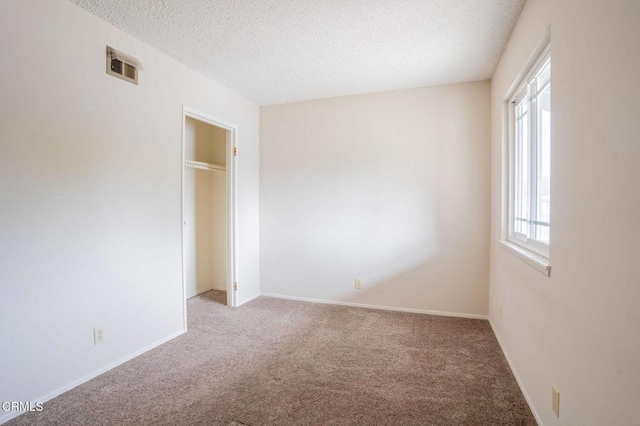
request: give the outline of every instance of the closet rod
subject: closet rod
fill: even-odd
[[[185,163],[185,167],[213,171],[226,171],[226,167],[218,165],[201,162],[186,160]]]

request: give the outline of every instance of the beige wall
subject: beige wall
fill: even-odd
[[[638,266],[640,231],[640,123],[638,116],[640,53],[640,1],[528,0],[492,81],[492,206],[490,315],[496,331],[541,422],[546,425],[637,425],[640,414],[638,385],[640,381],[640,335],[637,331],[640,320],[640,270]],[[552,132],[551,277],[547,278],[500,247],[501,209],[502,120],[501,115],[503,97],[550,24],[551,31],[552,61]],[[560,418],[556,418],[551,409],[551,385],[556,385],[561,393]]]
[[[227,130],[186,116],[185,123],[185,159],[223,166],[226,166],[226,150]]]
[[[40,401],[183,331],[181,176],[183,104],[238,126],[240,155],[236,161],[238,225],[238,299],[242,302],[259,293],[258,216],[258,107],[230,90],[206,78],[66,0],[4,0],[0,2],[0,210],[0,371],[0,401]],[[105,74],[106,44],[140,59],[143,65],[137,86]],[[105,326],[106,341],[94,347],[93,327]]]
[[[227,291],[227,198],[226,175],[224,171],[219,171],[185,168],[184,200],[184,245],[186,298],[191,297],[212,289]],[[226,165],[227,130],[187,117],[185,121],[185,159],[223,166]]]
[[[260,206],[261,210],[261,292],[335,301],[480,315],[487,314],[488,287],[490,90],[489,82],[473,83],[354,96],[281,105],[261,108]],[[363,290],[354,289],[354,278],[363,279]]]

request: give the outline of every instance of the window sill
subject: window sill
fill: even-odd
[[[548,259],[544,257],[508,241],[502,240],[499,242],[503,248],[528,264],[538,271],[542,273],[546,276],[550,276],[551,267]]]

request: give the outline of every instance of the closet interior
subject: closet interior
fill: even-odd
[[[227,175],[226,170],[228,130],[186,116],[185,127],[184,219],[184,260],[186,297],[189,298],[211,290],[226,292],[228,279],[227,204]]]

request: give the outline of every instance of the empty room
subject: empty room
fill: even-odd
[[[339,425],[464,425],[631,426],[640,424],[640,51],[640,1],[629,0],[0,0],[0,425],[209,425],[232,426]]]

